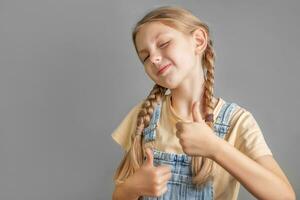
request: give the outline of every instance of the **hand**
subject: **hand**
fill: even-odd
[[[176,135],[178,138],[183,150],[187,155],[194,156],[202,156],[212,158],[216,152],[218,144],[218,140],[220,140],[216,134],[213,131],[205,122],[202,118],[200,112],[199,106],[199,102],[194,102],[192,110],[193,118],[193,122],[185,123],[187,122],[180,122],[176,123]]]
[[[168,181],[171,177],[171,168],[168,166],[163,165],[157,166],[157,167],[153,165],[153,153],[151,149],[147,147],[145,151],[146,155],[146,159],[140,168],[131,176],[126,181],[130,186],[135,187],[133,192],[136,192],[138,196],[149,196],[158,197],[165,193],[167,190],[167,183]]]

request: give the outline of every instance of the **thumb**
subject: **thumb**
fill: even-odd
[[[153,166],[153,153],[151,149],[149,148],[147,148],[145,149],[146,161],[144,161],[144,165],[151,166]]]
[[[199,105],[199,101],[197,101],[193,104],[193,108],[192,112],[193,116],[193,121],[196,122],[201,122],[203,120],[201,115]]]

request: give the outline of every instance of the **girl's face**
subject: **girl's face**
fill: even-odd
[[[194,67],[200,67],[201,63],[199,55],[199,49],[197,49],[197,42],[192,35],[187,35],[159,22],[152,22],[143,25],[136,35],[135,40],[139,58],[144,65],[145,71],[152,80],[159,85],[170,89],[174,89],[192,72]]]

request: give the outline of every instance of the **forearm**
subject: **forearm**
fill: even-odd
[[[220,139],[218,142],[218,149],[214,155],[212,159],[216,162],[221,166],[233,176],[254,196],[259,199],[270,199],[274,200],[279,199],[292,199],[288,196],[290,193],[290,189],[286,182],[281,179],[273,173],[260,165],[256,162],[245,155],[237,149],[224,140]]]
[[[112,195],[112,200],[138,200],[139,196],[132,191],[132,189],[129,184],[125,182],[120,184],[116,186],[114,191]]]

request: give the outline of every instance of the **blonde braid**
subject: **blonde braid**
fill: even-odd
[[[155,106],[161,101],[163,94],[164,96],[167,89],[157,84],[155,84],[152,90],[144,102],[141,110],[138,116],[138,121],[142,122],[143,121],[144,122],[143,126],[144,128],[148,126],[149,126],[151,118],[153,114]],[[149,141],[151,142],[143,143],[142,144],[143,155],[145,155],[144,152],[145,148],[149,147],[152,148],[154,147],[154,141]]]
[[[204,28],[207,32],[208,38],[208,42],[207,47],[204,52],[202,59],[203,66],[207,71],[205,79],[203,100],[204,102],[205,111],[204,111],[206,115],[205,120],[208,125],[213,129],[213,101],[214,71],[214,66],[215,54],[214,54],[212,41],[209,39],[210,37],[209,27],[203,22],[195,16],[188,10],[175,6],[164,6],[155,9],[147,13],[143,18],[139,20],[134,28],[132,33],[132,37],[135,49],[138,54],[138,50],[135,42],[136,36],[139,31],[145,24],[153,22],[160,22],[183,33],[188,35],[200,27]],[[193,157],[192,160],[193,184],[200,185],[206,181],[209,177],[214,175],[214,168],[213,161],[207,158],[203,157]]]
[[[205,107],[206,118],[205,120],[208,126],[212,128],[213,130],[213,112],[214,108],[213,101],[213,97],[214,75],[214,68],[215,54],[213,50],[213,44],[211,39],[209,39],[206,50],[204,52],[202,59],[203,66],[206,68],[206,75],[204,89],[205,89],[204,93]],[[215,166],[213,160],[210,159],[205,157],[199,157],[193,156],[192,161],[192,170],[195,175],[193,178],[193,182],[197,185],[201,185],[203,183],[211,176],[213,177],[215,173]]]
[[[144,144],[142,139],[143,135],[142,136],[143,129],[149,125],[151,118],[153,114],[155,105],[160,102],[165,93],[167,89],[156,84],[155,84],[153,88],[148,96],[144,101],[141,108],[140,112],[138,113],[137,120],[136,132],[131,136],[132,146],[131,144],[129,151],[125,155],[115,173],[114,178],[116,184],[122,183],[130,176],[135,173],[136,170],[139,169],[142,164],[145,153],[145,148],[149,146],[151,147],[155,146],[153,142],[149,142]]]

